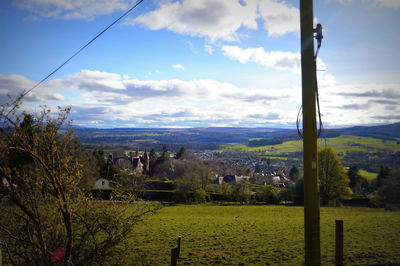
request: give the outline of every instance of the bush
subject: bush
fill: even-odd
[[[279,204],[280,200],[280,197],[283,191],[284,190],[275,187],[271,185],[264,185],[263,187],[259,188],[256,192],[256,200],[260,202],[263,202],[271,204]]]
[[[96,202],[89,197],[86,190],[91,172],[89,157],[80,144],[79,140],[72,134],[72,129],[66,121],[69,109],[64,110],[60,109],[58,115],[54,116],[49,110],[43,110],[41,114],[35,116],[16,111],[21,103],[22,96],[11,104],[2,106],[0,110],[0,174],[7,184],[1,188],[5,190],[0,202],[0,230],[1,234],[0,247],[7,256],[8,264],[19,265],[49,265],[53,263],[68,265],[93,265],[122,263],[124,252],[124,243],[140,217],[155,210],[157,205],[143,204],[132,204],[133,197],[114,190],[113,197],[120,200],[124,200],[124,204],[112,202]]]
[[[204,202],[208,200],[206,199],[209,199],[209,197],[206,191],[202,189],[197,189],[196,191],[195,189],[194,196],[194,201],[198,203]]]
[[[384,205],[382,198],[377,194],[370,196],[370,201],[373,207],[377,208],[381,208],[385,206]]]
[[[232,199],[232,200],[242,203],[240,204],[246,203],[250,201],[251,197],[250,185],[248,181],[244,179],[243,179],[234,185],[230,195]]]

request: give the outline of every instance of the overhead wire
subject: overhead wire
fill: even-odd
[[[145,0],[140,0],[135,4],[128,10],[115,20],[108,26],[99,33],[83,46],[70,57],[59,66],[41,80],[35,85],[31,88],[23,92],[19,98],[22,98],[40,85],[44,82],[50,77],[54,74],[66,64],[76,56],[83,50],[98,38],[103,34],[110,28],[123,18],[133,10]]]
[[[317,48],[314,57],[314,71],[317,72],[317,70],[316,66],[318,54],[321,46],[323,37],[322,32],[322,25],[317,23],[317,27],[314,29],[314,33],[316,33],[315,37],[317,41]],[[315,76],[315,93],[317,108],[319,124],[318,134],[317,137],[319,138],[321,135],[323,128],[322,116],[320,106],[319,99],[318,82],[316,74]],[[303,116],[303,106],[301,105],[298,112],[296,120],[296,126],[298,134],[301,139],[304,137],[300,128],[300,124]]]

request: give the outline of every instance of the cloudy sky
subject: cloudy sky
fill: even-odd
[[[132,13],[113,27],[43,84],[25,97],[24,109],[36,111],[43,105],[72,107],[71,117],[76,125],[94,127],[198,127],[220,126],[251,127],[294,127],[297,113],[301,103],[299,0],[145,0]],[[324,26],[324,37],[318,60],[318,76],[323,123],[327,127],[390,123],[400,121],[400,11],[400,0],[319,0],[314,3],[315,20]],[[0,0],[0,99],[3,104],[9,95],[13,96],[32,87],[134,4],[136,0]]]

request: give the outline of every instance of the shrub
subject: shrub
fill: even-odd
[[[283,191],[284,190],[275,187],[271,185],[265,185],[263,186],[257,190],[256,195],[257,202],[258,201],[263,202],[271,204],[278,204],[280,201],[280,197]]]
[[[194,201],[198,203],[205,202],[209,198],[207,192],[205,190],[201,189],[197,189],[196,191],[195,189],[194,196]]]

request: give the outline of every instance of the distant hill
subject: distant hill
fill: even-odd
[[[375,126],[359,126],[347,128],[343,128],[338,130],[342,135],[351,135],[369,137],[391,140],[398,140],[400,137],[400,122],[398,123]]]
[[[102,129],[75,127],[75,133],[88,148],[96,148],[111,149],[115,147],[121,146],[127,149],[161,149],[161,144],[167,144],[172,152],[177,150],[182,146],[196,150],[211,150],[218,149],[218,145],[233,143],[248,145],[254,147],[266,145],[275,145],[287,141],[300,139],[295,129],[279,128],[250,128],[228,127],[190,128],[124,128]],[[336,129],[327,129],[322,132],[321,137],[332,138],[342,135],[349,135],[378,138],[379,139],[400,141],[400,123],[394,124],[375,126],[360,126]]]

